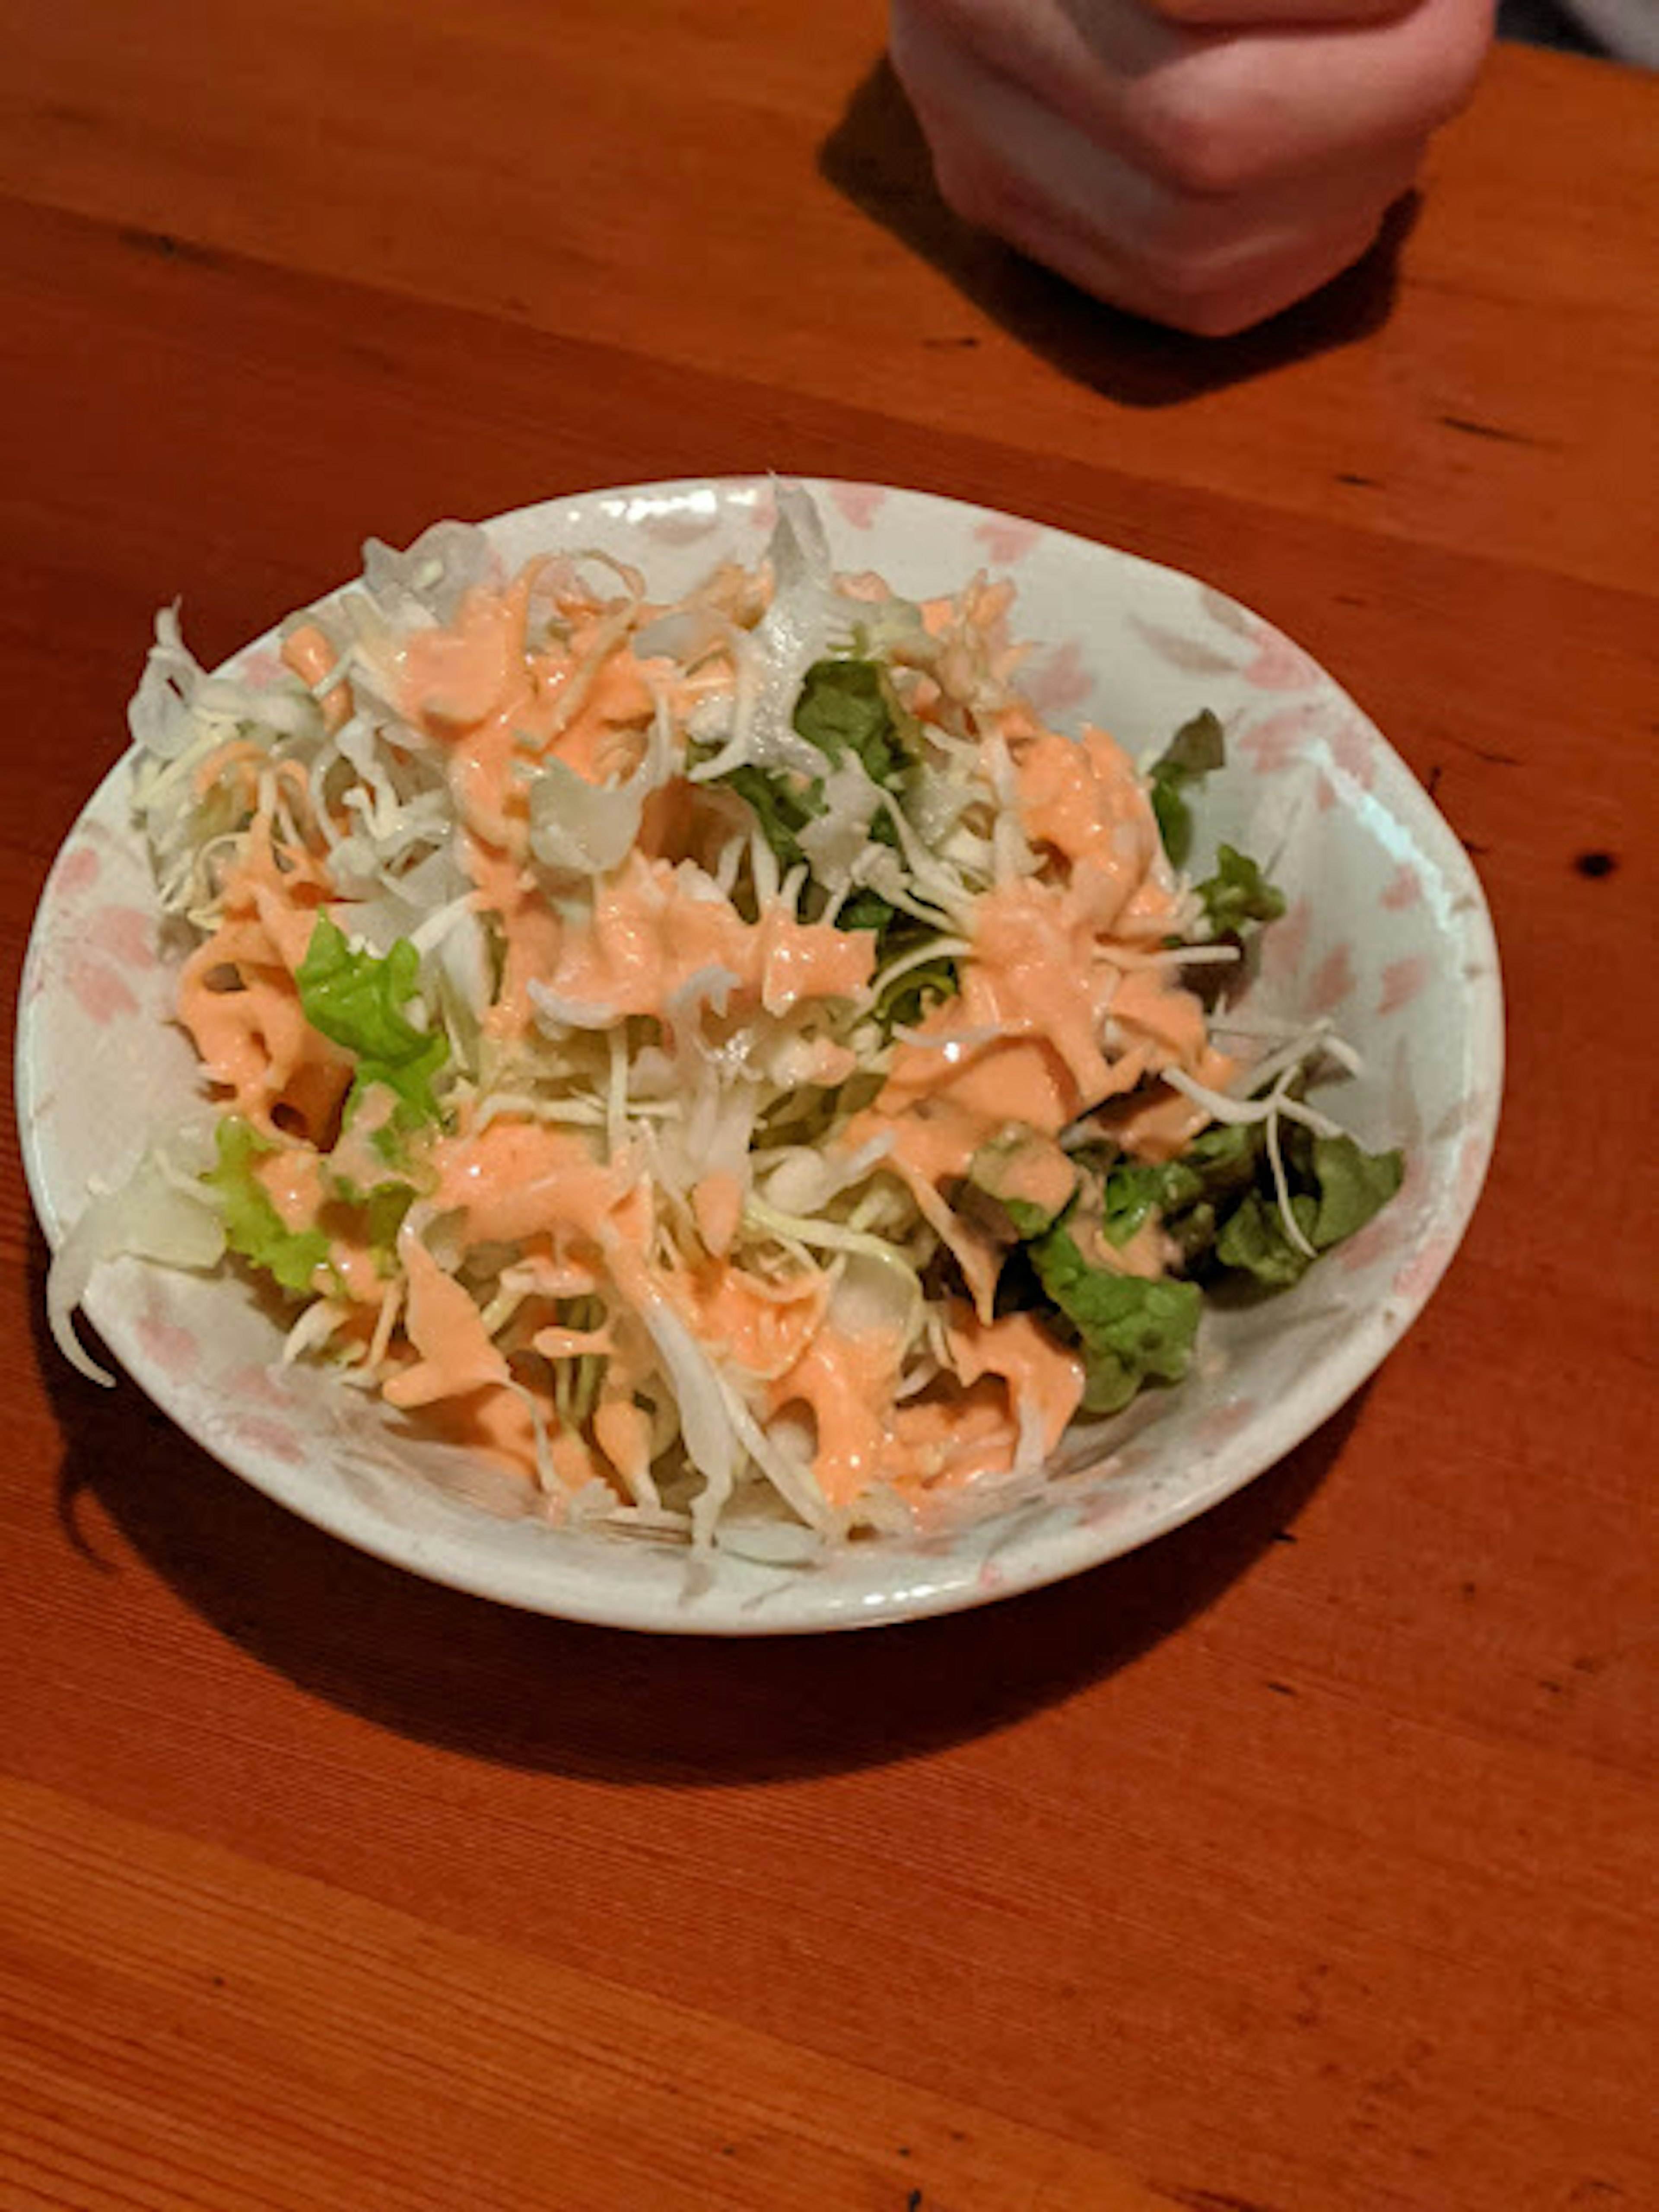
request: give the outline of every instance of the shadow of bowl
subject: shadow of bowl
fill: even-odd
[[[1065,1583],[972,1612],[862,1633],[751,1640],[655,1638],[518,1612],[422,1580],[363,1554],[292,1516],[218,1465],[129,1385],[106,1393],[73,1374],[37,1323],[37,1357],[63,1435],[59,1517],[89,1571],[123,1572],[85,1530],[83,1504],[93,1498],[128,1547],[217,1631],[305,1691],[397,1732],[492,1762],[617,1782],[713,1786],[822,1774],[902,1759],[1016,1723],[1111,1675],[1196,1618],[1279,1540],[1341,1452],[1363,1404],[1363,1393],[1289,1456],[1221,1505],[1153,1544]],[[44,1312],[45,1247],[36,1234],[36,1313]]]

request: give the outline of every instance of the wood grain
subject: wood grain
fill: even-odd
[[[841,6],[810,41],[793,39],[763,0],[704,9],[633,7],[623,24],[608,0],[407,10],[381,0],[301,0],[273,40],[252,0],[223,0],[205,21],[180,11],[89,38],[81,12],[23,0],[0,100],[0,190],[208,248],[478,310],[500,327],[577,335],[832,402],[855,394],[927,445],[937,425],[998,438],[1017,419],[1024,443],[1076,463],[1106,463],[1155,486],[1224,487],[1271,514],[1312,514],[1471,552],[1502,549],[1556,572],[1621,583],[1629,524],[1613,511],[1659,368],[1650,301],[1632,289],[1632,232],[1659,194],[1651,87],[1638,74],[1504,48],[1470,118],[1440,143],[1398,266],[1382,256],[1341,290],[1259,337],[1209,349],[1121,319],[1078,313],[1074,295],[954,223],[933,196],[908,116],[878,70],[884,11],[877,0]],[[590,395],[550,386],[546,411],[584,413]],[[391,76],[398,89],[382,110],[367,90]]]
[[[167,2107],[169,2163],[189,2177],[190,2201],[259,2212],[314,2212],[318,2205],[528,2208],[596,2212],[646,2201],[665,2209],[769,2204],[781,2212],[943,2203],[969,2212],[1158,2212],[1176,2201],[1137,2187],[1097,2154],[888,2075],[793,2049],[731,2020],[643,1996],[501,1944],[439,1933],[416,1917],[13,1784],[0,1785],[0,1850],[14,1879],[0,1899],[0,2168],[17,2186],[5,2201],[47,2208],[177,2206],[182,2200],[148,2178],[146,2109]]]
[[[1505,52],[1471,116],[1441,142],[1410,232],[1345,286],[1258,337],[1209,349],[1122,322],[962,234],[932,200],[878,61],[880,9],[709,9],[303,1],[280,20],[229,0],[209,18],[23,4],[0,86],[0,419],[20,428],[0,491],[0,660],[15,720],[0,818],[0,915],[12,979],[50,851],[123,741],[122,708],[156,603],[178,592],[210,657],[351,571],[360,539],[595,483],[767,465],[921,484],[1050,520],[1205,574],[1286,624],[1362,698],[1475,851],[1497,915],[1510,1007],[1509,1099],[1496,1165],[1468,1245],[1427,1315],[1356,1405],[1237,1500],[1141,1555],[1011,1606],[871,1638],[691,1650],[509,1614],[398,1576],[291,1521],[206,1461],[135,1397],[83,1387],[40,1342],[41,1262],[5,1121],[0,1276],[9,1445],[0,1522],[0,2207],[96,2208],[866,2206],[904,2212],[1173,2206],[1227,2212],[1622,2212],[1659,2197],[1659,2155],[1641,2088],[1653,2020],[1652,1269],[1634,1224],[1654,1214],[1650,994],[1659,571],[1644,472],[1659,355],[1658,90],[1633,73]]]

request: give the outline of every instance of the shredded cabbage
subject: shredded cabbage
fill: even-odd
[[[834,572],[822,520],[804,490],[785,483],[763,561],[722,566],[671,605],[625,563],[573,546],[505,574],[483,532],[441,524],[402,554],[371,540],[361,584],[284,626],[280,674],[260,683],[204,674],[165,610],[131,710],[137,799],[162,907],[191,937],[177,1011],[198,1048],[218,1130],[151,1148],[118,1191],[94,1195],[57,1256],[49,1291],[53,1332],[82,1371],[108,1380],[74,1340],[70,1315],[107,1259],[252,1269],[284,1312],[285,1358],[319,1358],[521,1474],[553,1516],[789,1562],[1035,1480],[1067,1420],[1184,1371],[1200,1283],[1228,1266],[1283,1283],[1389,1198],[1398,1156],[1364,1154],[1302,1094],[1319,1070],[1356,1064],[1325,1024],[1291,1033],[1227,1005],[1216,981],[1283,902],[1251,861],[1226,847],[1216,878],[1195,885],[1165,850],[1158,808],[1191,842],[1190,792],[1222,756],[1220,726],[1200,718],[1146,772],[1097,732],[1052,732],[1020,693],[1008,587],[981,576],[926,605]]]
[[[116,1378],[89,1355],[75,1334],[74,1316],[99,1268],[121,1257],[150,1261],[164,1267],[203,1271],[213,1269],[226,1254],[226,1234],[212,1196],[200,1178],[213,1154],[212,1129],[197,1127],[180,1131],[145,1148],[121,1182],[94,1192],[53,1256],[47,1280],[48,1318],[54,1339],[64,1356],[87,1379],[112,1387]]]

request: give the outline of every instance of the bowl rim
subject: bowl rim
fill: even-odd
[[[206,1439],[174,1410],[166,1379],[135,1346],[110,1346],[125,1372],[198,1448],[272,1501],[364,1553],[454,1590],[555,1618],[643,1632],[750,1638],[886,1626],[975,1607],[1078,1575],[1155,1541],[1224,1502],[1315,1434],[1365,1382],[1429,1303],[1461,1248],[1489,1173],[1502,1107],[1506,1051],[1500,952],[1488,902],[1474,864],[1432,797],[1380,729],[1323,665],[1299,647],[1326,694],[1350,712],[1403,780],[1425,848],[1459,888],[1466,941],[1480,970],[1462,979],[1466,1061],[1482,1074],[1476,1109],[1462,1129],[1468,1167],[1423,1224],[1417,1249],[1425,1258],[1407,1292],[1372,1303],[1302,1386],[1255,1419],[1236,1449],[1220,1448],[1207,1482],[1175,1492],[1136,1522],[1125,1542],[1084,1526],[1011,1540],[997,1551],[994,1579],[974,1560],[953,1575],[943,1559],[906,1585],[880,1592],[839,1586],[811,1571],[794,1576],[788,1605],[738,1612],[735,1602],[688,1607],[663,1584],[619,1585],[615,1601],[585,1586],[561,1587],[556,1549],[560,1532],[526,1522],[526,1533],[540,1531],[514,1570],[376,1517],[344,1483],[320,1490],[246,1442]],[[131,772],[137,748],[128,747],[82,803],[60,842],[39,896],[20,980],[14,1061],[15,1097],[26,1183],[46,1239],[55,1251],[67,1231],[39,1141],[34,1039],[50,908],[63,866],[84,822]],[[849,477],[789,477],[815,495],[880,494],[955,516],[1039,529],[1067,556],[1127,563],[1131,569],[1219,592],[1194,574],[1054,525],[946,495]],[[478,526],[495,531],[593,501],[681,501],[713,493],[716,503],[780,479],[736,473],[655,480],[558,493],[483,519]],[[1228,592],[1223,596],[1268,635],[1294,644],[1286,633]],[[276,623],[218,664],[227,670],[273,641]],[[85,1307],[96,1327],[101,1300],[95,1283]],[[317,595],[318,605],[356,580],[355,576]]]

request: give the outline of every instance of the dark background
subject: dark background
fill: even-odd
[[[1605,52],[1565,10],[1554,3],[1554,0],[1501,0],[1498,26],[1501,35],[1585,54],[1600,55]]]

